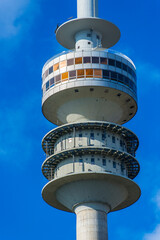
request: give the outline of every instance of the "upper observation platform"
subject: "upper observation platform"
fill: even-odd
[[[97,33],[96,36],[97,40],[93,46],[94,47],[101,45],[102,48],[109,48],[113,46],[119,41],[120,37],[120,32],[118,28],[112,23],[108,21],[98,18],[81,18],[77,19],[73,19],[61,25],[56,31],[56,38],[59,43],[64,47],[68,49],[74,49],[76,45],[77,39],[77,35],[78,33],[82,34],[85,30],[86,32],[86,40],[88,40],[88,44],[88,45],[92,45],[91,42],[92,44],[93,33]],[[77,49],[81,49],[81,48],[80,44],[77,48]],[[89,43],[90,40],[91,43]]]
[[[122,124],[128,121],[136,114],[137,108],[137,89],[136,70],[134,64],[129,58],[122,54],[114,51],[108,50],[104,51],[99,49],[92,51],[74,51],[64,52],[61,54],[50,59],[44,66],[42,72],[42,87],[43,91],[42,106],[42,110],[45,117],[50,121],[58,125],[65,123],[67,123],[90,120],[105,121],[116,122],[114,123]]]
[[[110,22],[100,18],[98,18],[98,0],[77,0],[77,18],[66,22],[60,26],[56,29],[56,37],[58,42],[64,47],[68,49],[72,49],[76,48],[76,50],[79,50],[86,49],[99,46],[100,47],[105,48],[109,48],[113,46],[119,41],[120,37],[120,31],[117,26]]]

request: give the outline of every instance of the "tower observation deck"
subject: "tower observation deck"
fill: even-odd
[[[58,42],[63,46],[69,50],[53,57],[47,61],[42,70],[42,88],[43,92],[42,103],[42,111],[47,120],[59,126],[44,136],[42,143],[42,147],[46,155],[46,159],[42,165],[42,170],[43,174],[49,181],[44,187],[42,191],[42,197],[51,206],[64,211],[76,213],[77,218],[77,240],[108,240],[107,227],[107,214],[127,207],[137,201],[140,196],[140,187],[132,180],[138,175],[140,167],[135,155],[139,142],[135,134],[121,125],[130,120],[136,114],[137,108],[137,86],[136,69],[134,64],[127,56],[109,49],[117,43],[120,37],[120,31],[114,24],[102,19],[98,18],[98,0],[77,0],[77,18],[69,21],[58,27],[56,31],[56,37]]]

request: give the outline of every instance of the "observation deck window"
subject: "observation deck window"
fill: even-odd
[[[50,81],[50,87],[54,85],[54,78],[51,78]]]
[[[99,63],[99,57],[92,57],[92,63],[100,64]]]
[[[131,80],[129,86],[133,89],[134,84],[133,83]]]
[[[100,69],[95,69],[94,72],[94,77],[97,78],[102,78],[102,70]]]
[[[124,71],[127,71],[127,67],[128,68],[126,64],[122,63],[122,67]]]
[[[91,57],[83,57],[83,62],[84,64],[91,63]]]
[[[116,163],[117,162],[113,161],[113,168],[116,168]]]
[[[109,77],[109,71],[107,70],[103,70],[103,77],[104,79],[108,79]]]
[[[105,166],[106,166],[106,159],[102,159],[102,165]]]
[[[111,59],[108,59],[109,65],[114,66],[115,66],[115,60]]]
[[[91,158],[91,164],[95,164],[95,159],[93,158]]]
[[[59,63],[55,64],[53,68],[54,68],[54,72],[55,71],[59,70]]]
[[[112,72],[111,70],[111,79],[116,80],[117,80],[117,73],[116,72]]]
[[[93,140],[94,140],[94,133],[90,133],[90,139]]]
[[[48,68],[45,72],[45,79],[47,77],[49,73],[48,70]]]
[[[128,73],[132,75],[132,70],[129,66],[128,69]]]
[[[63,149],[63,141],[61,141],[61,152]]]
[[[50,89],[49,88],[49,80],[46,84],[46,90]]]
[[[67,65],[67,61],[65,60],[61,62],[60,63],[60,68],[66,67]]]
[[[68,80],[68,72],[64,72],[66,73],[62,73],[62,81],[64,81]]]
[[[55,82],[58,83],[61,81],[61,75],[57,75],[55,78]]]
[[[94,146],[94,133],[90,133],[90,138],[88,139],[89,143],[88,141],[89,146]]]
[[[115,143],[115,136],[112,136],[112,143]]]
[[[81,142],[82,138],[82,133],[80,133],[79,135],[79,139]]]
[[[122,171],[122,174],[125,169],[123,162],[121,165],[121,173]]]
[[[78,57],[80,58],[75,58],[75,64],[82,64],[82,57]]]
[[[106,133],[102,133],[102,140],[103,142],[106,138]]]
[[[76,78],[76,70],[72,70],[74,71],[70,71],[69,74],[69,79],[73,79]]]
[[[93,69],[86,69],[86,78],[94,77],[93,76]]]
[[[107,65],[107,58],[105,58],[101,57],[100,59],[100,63],[103,64]]]
[[[49,73],[50,75],[53,71],[53,66],[49,68]]]
[[[81,70],[77,70],[77,78],[81,78],[84,77],[84,69],[79,69]]]
[[[125,76],[124,77],[124,82],[127,86],[129,83],[129,78]]]
[[[118,80],[123,83],[124,82],[124,78],[123,75],[118,73]]]
[[[120,61],[116,61],[116,67],[121,68],[122,66],[120,65],[122,65]]]
[[[67,62],[67,66],[75,65],[74,64],[74,59],[72,58],[73,59],[68,59]]]

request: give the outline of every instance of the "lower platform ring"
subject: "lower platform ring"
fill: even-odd
[[[141,191],[139,187],[136,183],[131,180],[127,178],[107,173],[101,173],[94,172],[90,173],[85,173],[73,174],[67,175],[63,177],[55,179],[46,184],[42,190],[42,196],[45,202],[47,203],[51,206],[60,210],[66,211],[69,212],[74,212],[67,208],[58,201],[56,195],[57,190],[61,187],[68,183],[74,182],[76,181],[95,180],[112,181],[115,183],[122,184],[125,188],[127,192],[127,198],[121,203],[110,211],[111,212],[123,209],[130,206],[138,200],[141,194]]]

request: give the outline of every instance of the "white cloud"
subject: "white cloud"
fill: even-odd
[[[34,1],[32,0],[1,0],[0,3],[0,39],[10,38],[11,37],[16,36],[23,27],[23,22],[21,18],[26,14],[31,6],[31,2],[33,5]]]
[[[160,225],[159,221],[160,205],[160,190],[158,190],[155,195],[151,200],[155,205],[156,209],[155,210],[155,215],[157,215],[157,218],[158,222],[155,228],[152,232],[148,233],[145,234],[143,238],[143,240],[160,240]]]
[[[160,190],[158,190],[156,194],[152,200],[156,205],[157,206],[157,210],[160,210]]]
[[[158,224],[154,231],[151,233],[144,234],[146,235],[144,237],[143,240],[160,240],[160,224]]]

